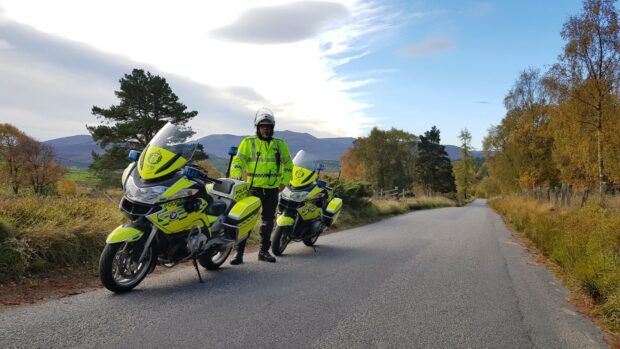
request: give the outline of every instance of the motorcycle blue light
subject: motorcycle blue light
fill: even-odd
[[[135,150],[131,150],[129,153],[129,159],[132,161],[137,161],[139,159],[140,153],[140,152]]]
[[[228,154],[232,156],[237,155],[238,148],[233,146],[234,147],[230,147],[228,151]]]

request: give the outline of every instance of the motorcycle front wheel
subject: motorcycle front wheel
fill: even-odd
[[[276,226],[275,233],[273,239],[272,246],[272,250],[273,254],[277,256],[281,256],[291,239],[290,239],[289,235],[286,230],[291,228],[290,227],[286,227]]]
[[[143,262],[139,263],[138,260],[143,250],[141,244],[130,242],[122,242],[124,243],[106,244],[100,258],[99,269],[101,282],[109,290],[117,293],[130,291],[135,287],[143,280],[154,265],[156,260],[153,245],[150,245]]]
[[[232,245],[227,247],[225,246],[217,248],[212,248],[214,249],[208,251],[199,257],[198,258],[199,264],[208,270],[214,270],[220,267],[226,260],[230,254],[232,249]]]

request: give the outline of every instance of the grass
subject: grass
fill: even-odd
[[[7,197],[0,198],[0,283],[47,273],[69,267],[75,267],[96,270],[98,258],[104,246],[107,234],[125,220],[117,205],[104,197]],[[412,210],[456,205],[453,201],[443,198],[422,198],[397,201],[391,200],[371,202],[363,202],[354,207],[348,207],[346,203],[339,221],[334,225],[334,229],[343,229],[376,221],[384,217],[404,213]],[[250,236],[249,246],[258,245],[259,235],[255,232]],[[120,199],[120,193],[109,193],[115,199]]]
[[[67,173],[65,174],[65,178],[70,179],[74,181],[81,186],[94,187],[100,182],[100,179],[96,176],[94,172],[87,169],[75,167],[67,167]]]
[[[403,200],[379,200],[362,202],[352,207],[348,207],[345,201],[344,207],[338,221],[334,226],[335,229],[345,229],[374,222],[386,217],[405,213],[411,211],[416,210],[445,207],[457,206],[456,202],[443,197],[422,197],[418,198],[410,198]]]
[[[611,199],[604,208],[594,202],[582,208],[575,207],[559,209],[550,204],[519,197],[510,197],[490,200],[489,204],[507,219],[515,228],[520,233],[532,242],[547,258],[558,266],[560,276],[567,282],[569,287],[576,288],[584,292],[591,298],[595,313],[601,316],[609,330],[617,334],[620,330],[620,202]]]

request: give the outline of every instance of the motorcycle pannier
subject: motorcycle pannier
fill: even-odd
[[[331,224],[335,223],[341,211],[342,207],[342,199],[338,198],[333,198],[328,204],[324,212],[323,217],[324,224],[327,226],[331,226]]]
[[[256,223],[260,213],[261,205],[259,198],[252,196],[248,196],[235,204],[230,211],[226,220],[225,227],[236,230],[237,241],[240,241],[246,238]]]

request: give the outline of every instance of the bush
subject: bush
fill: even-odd
[[[104,245],[107,234],[124,220],[117,206],[106,199],[25,197],[27,198],[11,198],[0,201],[0,281],[4,281],[31,273],[51,270],[73,265],[95,264]]]
[[[334,188],[334,195],[342,199],[345,205],[355,207],[362,206],[372,195],[371,183],[357,180],[348,180],[326,177],[325,179],[330,187]]]
[[[60,196],[77,196],[78,192],[78,188],[76,182],[70,179],[62,179],[57,182],[57,191]]]

